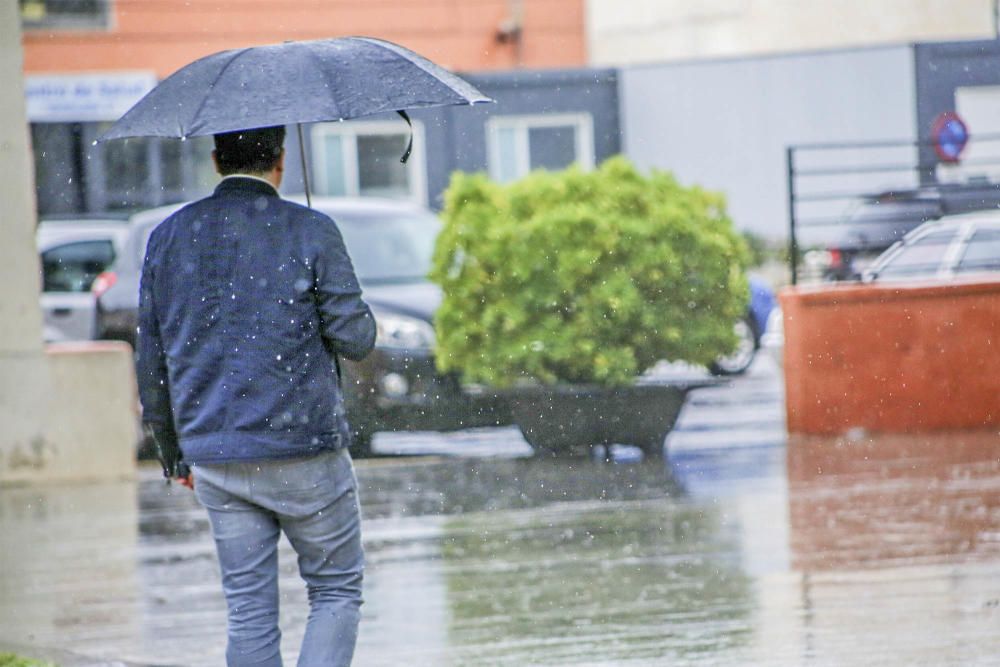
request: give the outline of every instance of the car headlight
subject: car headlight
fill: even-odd
[[[375,313],[377,328],[376,346],[386,348],[432,350],[435,344],[435,334],[432,325],[421,319],[395,314]]]

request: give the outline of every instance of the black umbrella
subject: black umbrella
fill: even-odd
[[[394,111],[410,124],[405,110],[439,106],[483,103],[493,101],[459,77],[402,46],[365,36],[332,39],[294,42],[224,51],[199,59],[167,77],[118,120],[98,141],[130,137],[166,137],[185,138],[268,126],[297,124],[300,150],[303,146],[301,123],[344,120]],[[309,189],[305,152],[301,150],[307,200]],[[409,146],[401,159],[405,163],[410,151]]]

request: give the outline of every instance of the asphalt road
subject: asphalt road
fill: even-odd
[[[784,432],[780,372],[763,357],[746,377],[693,393],[667,443],[668,462],[636,462],[636,450],[615,447],[611,460],[537,460],[515,429],[491,429],[453,434],[396,434],[377,437],[376,448],[407,455],[358,462],[368,567],[357,665],[1000,665],[1000,435],[987,433],[942,436],[789,441]],[[64,664],[220,665],[225,648],[225,613],[207,520],[188,490],[164,486],[153,466],[143,466],[138,483],[0,489],[0,646],[46,647],[90,658],[57,655]],[[307,609],[292,550],[281,544],[282,620],[286,663],[293,664]],[[696,369],[659,368],[665,374],[699,373]]]

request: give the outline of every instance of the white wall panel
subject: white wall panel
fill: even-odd
[[[641,167],[671,170],[684,182],[722,191],[728,196],[731,215],[738,226],[773,238],[786,237],[788,223],[785,148],[791,144],[915,139],[915,94],[913,54],[910,47],[886,48],[735,60],[625,67],[621,72],[621,111],[624,153]],[[849,186],[876,189],[900,184],[875,175]],[[878,159],[873,154],[860,159]]]

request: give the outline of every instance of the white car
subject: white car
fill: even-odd
[[[96,333],[96,298],[91,287],[119,253],[127,235],[128,228],[125,219],[108,218],[46,219],[39,224],[36,234],[36,241],[40,257],[42,288],[40,303],[43,314],[43,339],[47,342],[58,342],[95,339]]]
[[[972,278],[1000,280],[1000,211],[986,211],[945,217],[922,224],[881,254],[863,274],[862,279],[865,283],[947,281]],[[780,364],[782,360],[784,342],[782,312],[778,306],[771,313],[760,345]]]
[[[1000,277],[1000,211],[989,211],[945,217],[922,224],[888,249],[863,273],[862,280],[868,282],[941,280],[945,281],[987,274],[982,277]]]

